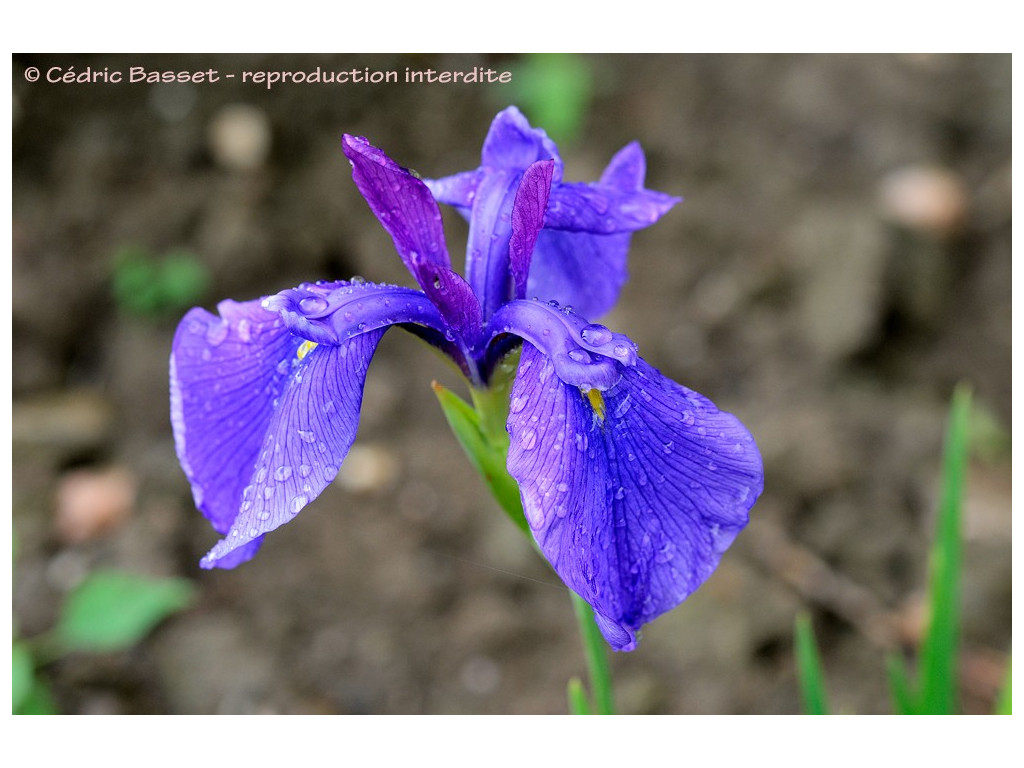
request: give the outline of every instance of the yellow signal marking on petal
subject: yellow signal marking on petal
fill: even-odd
[[[300,361],[313,350],[317,345],[318,343],[307,340],[300,345],[297,351],[297,357]]]
[[[596,389],[589,389],[584,392],[588,400],[599,420],[603,421],[605,416],[605,401],[600,391]]]

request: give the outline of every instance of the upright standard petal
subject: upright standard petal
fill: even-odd
[[[438,206],[430,191],[423,182],[365,139],[345,134],[343,141],[343,149],[353,168],[353,179],[374,214],[393,239],[395,246],[410,272],[418,278],[417,269],[413,261],[419,261],[450,268],[450,261],[445,242],[442,220]]]
[[[255,462],[246,473],[239,511],[225,536],[199,563],[204,568],[233,566],[233,553],[292,519],[334,479],[355,438],[367,368],[384,330],[380,329],[352,337],[335,346],[320,344],[302,356],[292,372],[261,438]]]
[[[523,114],[515,106],[510,106],[498,114],[493,120],[483,146],[481,157],[481,165],[486,168],[505,170],[521,173],[530,165],[539,160],[550,159],[554,161],[552,180],[558,183],[562,177],[562,162],[556,145],[542,129],[533,128]]]
[[[643,188],[646,160],[638,143],[633,142],[617,152],[596,184],[561,184],[553,187],[542,231],[535,246],[527,288],[528,295],[573,306],[583,315],[596,318],[605,314],[614,306],[628,277],[627,260],[632,231],[651,225],[681,199]]]
[[[170,363],[171,419],[178,458],[190,483],[196,505],[219,533],[226,533],[235,518],[274,411],[273,404],[286,387],[297,352],[304,340],[291,334],[277,313],[263,309],[259,300],[241,303],[228,300],[218,304],[219,317],[199,308],[192,309],[179,324],[173,342]]]
[[[550,193],[553,168],[553,161],[545,160],[532,164],[525,172],[518,188],[511,213],[510,266],[515,292],[514,299],[526,299],[526,290],[531,258],[535,243],[543,224]]]
[[[761,460],[751,435],[734,416],[718,410],[708,399],[668,379],[639,358],[634,366],[622,366],[622,378],[606,392],[587,391],[559,380],[552,362],[526,342],[512,392],[508,428],[511,437],[508,470],[519,483],[525,512],[538,544],[562,580],[593,607],[601,630],[615,650],[633,650],[641,626],[679,604],[710,576],[726,548],[748,521],[748,512],[764,486]]]

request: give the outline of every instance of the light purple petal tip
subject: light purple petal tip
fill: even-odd
[[[555,144],[542,129],[533,128],[523,114],[515,106],[510,106],[498,114],[493,120],[482,149],[481,165],[487,168],[521,173],[534,162],[549,159],[553,160],[553,182],[560,182],[562,175],[562,162]]]

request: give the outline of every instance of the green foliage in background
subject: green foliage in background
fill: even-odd
[[[90,575],[68,595],[62,605],[56,626],[49,633],[26,640],[15,637],[12,650],[12,710],[14,714],[55,714],[57,710],[45,679],[37,673],[41,667],[73,652],[111,652],[129,649],[139,642],[167,617],[189,606],[193,600],[194,588],[186,579],[153,579],[134,574],[112,571],[99,571]]]
[[[187,251],[177,250],[158,257],[141,247],[132,245],[121,248],[113,257],[113,291],[118,307],[131,314],[144,317],[165,317],[175,315],[200,302],[208,287],[210,280],[208,270],[198,257]]]
[[[947,429],[942,469],[940,500],[936,524],[936,537],[929,556],[928,608],[928,626],[918,651],[916,677],[911,675],[902,656],[892,653],[885,660],[894,712],[898,714],[954,714],[958,711],[957,668],[959,653],[960,619],[959,589],[962,560],[962,512],[968,461],[971,445],[971,426],[989,425],[983,432],[987,445],[1008,450],[1008,441],[987,412],[973,409],[970,389],[963,384],[954,391]],[[812,714],[828,714],[824,678],[809,618],[803,615],[797,617],[795,649],[799,683],[805,711]],[[995,714],[1010,714],[1012,709],[1010,684],[1011,672],[1008,664],[1005,683],[994,710]]]
[[[569,144],[577,138],[584,124],[594,91],[594,78],[590,61],[580,54],[556,53],[525,54],[521,64],[510,68],[513,76],[510,86],[513,102],[522,108],[534,125],[543,125],[548,135],[560,144]]]

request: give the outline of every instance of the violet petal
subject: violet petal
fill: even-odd
[[[592,606],[603,633],[615,650],[633,650],[640,627],[679,604],[712,574],[723,552],[748,521],[748,511],[764,487],[761,458],[747,429],[733,416],[719,410],[706,398],[664,377],[641,359],[634,367],[623,367],[622,380],[600,396],[588,395],[556,378],[552,362],[531,345],[525,343],[510,402],[508,470],[519,483],[525,512],[538,544],[562,580]]]

